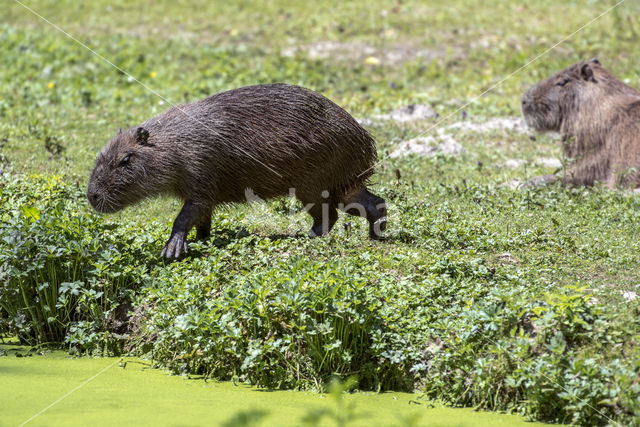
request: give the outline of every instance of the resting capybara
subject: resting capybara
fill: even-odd
[[[563,134],[563,147],[565,155],[570,162],[564,181],[574,185],[591,185],[596,181],[603,182],[612,187],[619,185],[634,187],[640,186],[640,93],[616,78],[602,66],[596,58],[590,61],[578,63],[537,84],[524,94],[522,101],[523,114],[528,125],[538,131],[556,131]]]
[[[185,202],[173,225],[171,235],[162,253],[163,257],[176,258],[187,251],[187,234],[195,225],[198,239],[205,239],[210,233],[212,211],[217,205],[245,201],[255,198],[265,199],[285,195],[293,195],[303,203],[314,222],[309,234],[313,237],[328,233],[337,219],[337,209],[367,218],[371,238],[379,238],[386,225],[386,209],[384,200],[370,193],[365,186],[377,157],[374,139],[347,112],[328,99],[308,89],[286,84],[268,84],[240,88],[216,94],[197,102],[171,108],[163,113],[125,131],[120,131],[99,154],[88,185],[87,196],[92,206],[101,213],[115,212],[142,199],[163,193],[172,194]]]

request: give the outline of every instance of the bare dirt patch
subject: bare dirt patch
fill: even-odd
[[[395,110],[388,113],[371,117],[370,121],[394,121],[400,123],[404,123],[412,121],[423,120],[438,118],[439,114],[429,105],[421,104],[411,104]]]
[[[467,132],[484,133],[495,131],[509,131],[522,134],[531,134],[531,130],[527,126],[523,118],[519,117],[499,117],[497,118],[492,118],[486,121],[464,121],[456,122],[446,127],[446,129],[453,130],[458,130]]]
[[[383,65],[395,65],[414,60],[422,60],[427,63],[439,58],[443,58],[452,54],[444,49],[432,49],[416,48],[407,44],[397,44],[381,47],[377,47],[361,42],[321,41],[305,45],[294,45],[286,47],[281,50],[281,55],[287,57],[294,57],[300,54],[304,55],[313,60],[321,60],[330,59],[338,61],[350,62],[355,63],[364,61],[368,58],[376,58]],[[454,55],[463,55],[461,50],[458,52],[454,52]]]
[[[509,159],[505,161],[501,166],[512,169],[516,169],[521,167],[527,164],[532,164],[536,166],[540,166],[548,168],[558,168],[562,167],[562,163],[560,159],[554,158],[538,158],[531,161],[524,159]]]
[[[394,158],[401,157],[413,154],[428,157],[434,156],[438,154],[442,154],[456,156],[464,152],[464,148],[454,138],[449,135],[439,135],[438,139],[432,136],[420,137],[404,141],[399,144],[398,148],[391,153],[390,157]]]
[[[433,135],[421,136],[401,142],[396,150],[392,152],[391,157],[399,157],[414,154],[428,156],[432,156],[439,153],[451,155],[458,155],[465,151],[462,145],[458,143],[454,137],[461,133],[465,134],[472,133],[484,133],[496,131],[504,131],[522,134],[529,134],[530,132],[523,119],[519,117],[505,117],[503,118],[494,118],[484,121],[460,121],[435,129]],[[409,121],[410,114],[402,113],[402,108],[382,116],[375,116],[371,119],[363,121],[365,125],[382,117],[401,123]],[[547,163],[551,163],[549,159],[540,159]],[[413,111],[417,110],[414,105]],[[518,163],[515,167],[522,165]]]
[[[622,291],[622,295],[625,300],[628,301],[632,301],[638,298],[638,294],[636,292],[630,291]]]

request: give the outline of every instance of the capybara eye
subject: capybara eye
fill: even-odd
[[[564,87],[566,84],[570,82],[570,79],[566,79],[561,81],[557,83],[556,82],[556,86]]]
[[[119,165],[119,166],[123,166],[127,164],[130,160],[130,155],[126,155],[121,161]]]

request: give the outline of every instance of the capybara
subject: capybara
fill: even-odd
[[[597,181],[606,183],[610,188],[618,185],[636,187],[640,185],[640,92],[620,81],[602,66],[596,58],[586,62],[577,63],[538,83],[525,93],[522,99],[522,109],[527,125],[539,131],[557,131],[563,135],[563,151],[570,163],[563,182],[575,185],[592,185]]]
[[[320,94],[298,86],[283,84],[267,84],[239,88],[216,94],[194,103],[172,107],[163,113],[125,131],[119,131],[99,154],[89,181],[87,196],[91,205],[99,212],[115,212],[142,199],[167,192],[185,202],[173,225],[170,237],[162,252],[162,257],[177,258],[188,250],[187,235],[194,225],[198,240],[210,236],[212,210],[219,204],[242,202],[256,198],[265,199],[292,194],[303,203],[314,222],[309,234],[312,238],[328,233],[337,219],[337,208],[353,215],[363,216],[368,220],[370,238],[379,238],[386,225],[386,208],[384,200],[370,193],[365,186],[377,159],[375,140],[346,111]]]

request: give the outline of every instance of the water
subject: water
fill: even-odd
[[[182,426],[214,425],[253,426],[341,425],[366,426],[437,425],[449,426],[502,425],[534,425],[517,416],[435,406],[409,393],[359,393],[332,395],[305,392],[264,390],[245,385],[172,376],[163,371],[149,368],[145,362],[134,358],[70,358],[65,352],[54,352],[26,357],[16,357],[16,351],[25,354],[24,349],[3,344],[0,348],[0,370],[0,426],[15,426],[29,420],[28,425],[41,426],[106,425],[123,426],[127,425]]]

